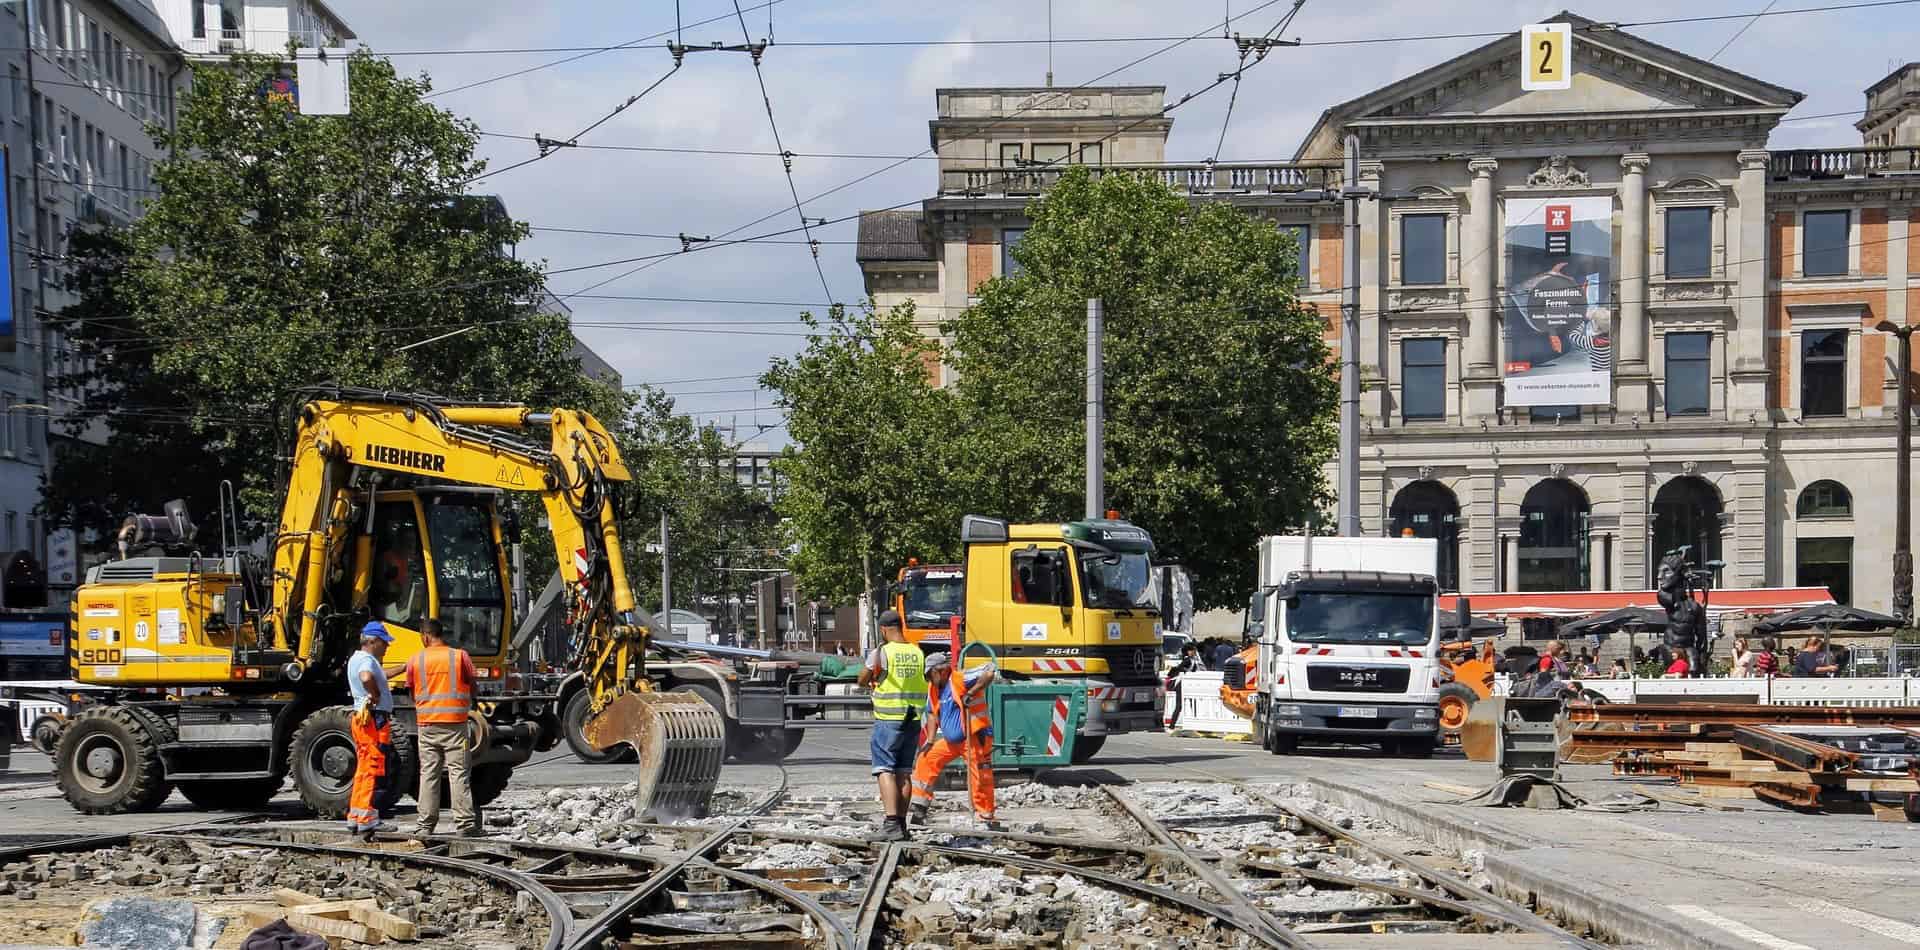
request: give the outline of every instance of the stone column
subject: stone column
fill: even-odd
[[[1482,157],[1468,162],[1471,179],[1469,217],[1462,229],[1461,253],[1467,265],[1464,276],[1469,320],[1468,334],[1465,415],[1467,419],[1493,417],[1497,407],[1499,334],[1495,288],[1496,259],[1500,221],[1495,192],[1494,176],[1499,166],[1495,159]]]
[[[1765,297],[1768,259],[1766,185],[1770,154],[1763,149],[1749,149],[1738,153],[1740,171],[1734,194],[1738,213],[1738,240],[1728,242],[1727,258],[1741,262],[1732,270],[1735,320],[1733,360],[1729,375],[1731,388],[1730,417],[1738,421],[1751,413],[1766,419],[1769,375],[1766,357],[1767,307]]]
[[[1649,327],[1646,302],[1650,295],[1647,268],[1649,258],[1646,173],[1651,159],[1644,153],[1628,153],[1619,159],[1624,173],[1620,189],[1622,218],[1616,311],[1616,408],[1619,413],[1644,416],[1651,411],[1651,378],[1648,359]]]

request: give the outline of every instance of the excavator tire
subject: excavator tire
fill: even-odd
[[[349,806],[353,776],[357,759],[351,732],[351,708],[344,706],[330,706],[313,710],[294,731],[289,756],[294,787],[303,803],[321,819],[343,818]]]
[[[171,794],[173,786],[165,780],[159,747],[171,737],[152,727],[156,719],[121,705],[95,705],[84,709],[63,728],[55,748],[54,774],[57,786],[71,806],[86,814],[113,814],[153,810]]]
[[[637,761],[638,755],[631,746],[621,745],[609,750],[597,749],[587,742],[581,733],[591,705],[591,696],[588,690],[583,688],[575,692],[569,699],[563,712],[562,721],[565,740],[577,758],[589,764],[605,764]]]
[[[583,726],[583,737],[596,748],[606,748],[623,741],[639,751],[639,774],[636,801],[644,821],[668,821],[680,818],[705,818],[727,750],[727,720],[704,693],[712,689],[691,685],[683,691],[622,693]]]
[[[251,812],[261,809],[278,793],[284,782],[284,778],[265,778],[261,779],[207,780],[185,781],[178,783],[178,789],[189,801],[202,810]]]

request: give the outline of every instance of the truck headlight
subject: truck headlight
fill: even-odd
[[[1303,714],[1301,707],[1297,705],[1281,705],[1276,707],[1275,713],[1279,716],[1293,718],[1301,718]]]
[[[1415,719],[1435,719],[1437,715],[1437,709],[1430,707],[1423,707],[1415,710]]]

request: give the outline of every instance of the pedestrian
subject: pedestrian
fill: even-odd
[[[1688,657],[1688,651],[1684,650],[1670,650],[1671,661],[1664,670],[1663,678],[1688,678],[1691,668]]]
[[[889,609],[880,613],[879,628],[885,642],[871,652],[857,680],[860,687],[871,689],[874,719],[870,742],[870,760],[884,814],[881,831],[882,841],[907,841],[906,822],[908,787],[913,775],[915,749],[919,739],[919,722],[928,700],[926,673],[927,661],[918,646],[905,641],[899,612]]]
[[[393,745],[391,725],[393,705],[388,679],[381,663],[393,639],[382,622],[368,621],[361,631],[360,649],[351,656],[347,668],[348,685],[353,705],[350,730],[356,754],[354,774],[346,820],[350,835],[371,842],[378,831],[392,831],[393,827],[380,821],[389,815],[399,795],[390,771],[397,758]]]
[[[1793,675],[1797,677],[1832,677],[1836,675],[1838,667],[1822,636],[1814,635],[1808,637],[1803,647],[1794,658]]]
[[[915,823],[924,825],[934,797],[933,787],[945,766],[957,757],[964,757],[972,806],[977,819],[997,831],[995,788],[992,769],[993,734],[985,692],[997,673],[991,661],[966,672],[956,669],[946,653],[930,656],[927,669],[929,721],[912,780],[912,812]]]
[[[421,635],[424,646],[408,660],[406,670],[415,705],[419,755],[418,817],[414,837],[433,835],[440,810],[440,779],[446,775],[456,830],[463,837],[479,836],[480,830],[471,795],[468,721],[473,700],[476,672],[468,651],[447,645],[440,620],[429,617],[423,624]]]
[[[1626,658],[1622,657],[1617,657],[1612,661],[1611,678],[1616,679],[1632,679],[1633,673],[1629,668]]]
[[[1735,638],[1732,650],[1732,656],[1729,675],[1733,677],[1751,677],[1755,675],[1756,652],[1751,649],[1749,639],[1744,636]]]
[[[1760,641],[1759,648],[1754,654],[1752,675],[1766,677],[1777,675],[1780,671],[1779,660],[1776,651],[1776,641],[1771,637],[1763,637]]]

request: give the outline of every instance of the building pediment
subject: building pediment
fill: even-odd
[[[1326,111],[1296,155],[1300,160],[1338,158],[1341,136],[1347,131],[1375,130],[1376,140],[1415,143],[1437,140],[1430,126],[1480,128],[1461,142],[1511,140],[1518,129],[1546,126],[1577,127],[1595,121],[1626,123],[1656,139],[1663,128],[1696,135],[1703,129],[1762,140],[1780,116],[1803,98],[1802,94],[1752,78],[1566,12],[1548,20],[1572,25],[1574,73],[1570,90],[1528,91],[1521,89],[1518,31],[1446,62]]]

